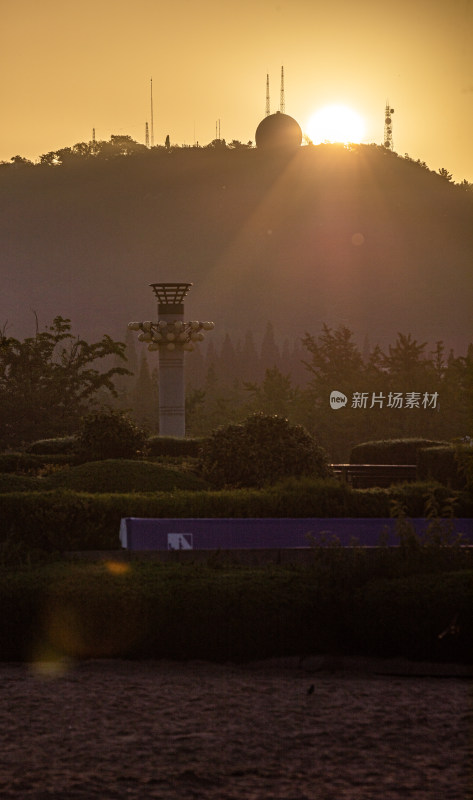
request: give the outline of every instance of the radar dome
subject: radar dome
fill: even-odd
[[[255,137],[256,146],[261,149],[294,149],[300,146],[302,142],[302,132],[300,127],[296,120],[290,116],[279,111],[275,113],[267,116],[261,121],[256,130]]]

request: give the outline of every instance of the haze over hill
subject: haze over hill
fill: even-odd
[[[301,147],[294,156],[269,154],[253,149],[196,148],[139,150],[134,154],[105,157],[77,156],[65,159],[63,164],[3,165],[0,169],[0,274],[2,285],[0,324],[8,322],[7,333],[18,338],[34,331],[33,309],[43,326],[58,314],[72,319],[73,330],[86,338],[106,333],[122,339],[127,321],[156,318],[155,300],[147,284],[160,281],[186,281],[195,283],[186,301],[186,318],[212,319],[220,336],[228,332],[237,340],[249,329],[260,335],[270,319],[280,340],[319,332],[324,322],[333,327],[342,324],[352,329],[360,342],[391,344],[399,331],[433,344],[441,339],[459,355],[473,339],[473,193],[470,186],[453,185],[448,178],[375,145]]]

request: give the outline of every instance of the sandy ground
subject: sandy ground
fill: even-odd
[[[465,677],[422,677],[381,674],[376,669],[353,665],[349,669],[325,662],[302,664],[281,662],[242,666],[163,662],[90,661],[50,671],[47,665],[0,664],[1,697],[0,704],[0,797],[73,800],[80,798],[139,798],[229,800],[387,800],[394,798],[465,800],[473,798],[473,682]]]

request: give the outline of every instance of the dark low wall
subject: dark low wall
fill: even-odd
[[[397,520],[389,518],[273,518],[269,519],[227,518],[152,519],[127,517],[121,520],[120,531],[121,546],[131,551],[162,550],[208,550],[277,549],[308,548],[314,544],[329,545],[335,543],[345,546],[355,545],[373,547],[382,544],[393,546],[400,544],[396,530]],[[445,520],[441,521],[444,531],[455,536],[461,534],[465,544],[473,544],[473,519]],[[416,534],[423,537],[432,521],[421,518],[409,520]]]

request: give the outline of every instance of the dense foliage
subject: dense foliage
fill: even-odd
[[[188,430],[194,434],[205,434],[220,425],[245,418],[249,413],[258,411],[285,416],[293,423],[302,424],[309,432],[314,433],[333,463],[347,462],[353,445],[374,440],[423,439],[439,442],[472,435],[473,405],[473,344],[462,357],[447,353],[443,344],[438,341],[433,350],[409,335],[399,334],[395,342],[387,347],[359,348],[353,332],[344,326],[332,328],[324,324],[319,335],[306,334],[299,349],[283,353],[275,342],[273,327],[269,325],[258,356],[255,347],[247,349],[243,359],[241,348],[227,337],[220,352],[211,349],[203,359],[190,360],[188,367],[190,402],[187,416]],[[347,399],[346,404],[335,411],[329,403],[332,390],[342,392]]]
[[[273,483],[287,476],[311,475],[318,477],[325,477],[330,475],[326,455],[311,436],[300,426],[290,424],[286,418],[256,413],[240,424],[223,427],[213,432],[203,445],[199,462],[204,478],[216,487],[231,486],[260,486]]]
[[[409,438],[405,439],[397,439],[365,442],[354,446],[351,451],[350,456],[350,464],[390,464],[397,465],[406,464],[416,465],[418,462],[418,454],[419,450],[444,445],[449,443],[435,441],[419,438]]]
[[[188,471],[163,466],[159,464],[141,460],[131,460],[120,458],[85,463],[66,469],[54,472],[43,479],[43,489],[47,490],[60,488],[77,492],[98,493],[104,493],[157,492],[183,490],[200,490],[208,488],[206,483],[196,475]]]
[[[224,555],[210,557],[206,563],[177,563],[169,564],[110,561],[88,564],[53,564],[22,570],[0,569],[0,653],[3,660],[58,661],[64,664],[64,659],[125,657],[134,658],[202,659],[227,662],[278,656],[341,655],[402,656],[413,659],[473,663],[473,576],[469,554],[426,551],[414,564],[406,554],[386,549],[371,553],[334,548],[315,548],[305,566],[268,564],[264,567],[232,566]]]
[[[445,445],[418,450],[418,475],[420,480],[435,480],[442,484],[456,489],[471,486],[468,477],[472,473],[473,459],[473,448],[459,445]]]
[[[113,381],[114,376],[128,372],[124,367],[110,367],[103,370],[98,370],[95,364],[110,356],[124,360],[124,344],[114,341],[106,334],[99,342],[89,343],[72,335],[70,321],[59,316],[43,331],[36,329],[35,335],[22,341],[4,335],[0,336],[0,448],[10,447],[42,437],[51,437],[74,433],[82,415],[88,411],[93,403],[116,393]]]
[[[83,419],[78,431],[76,448],[80,457],[91,461],[103,459],[133,458],[141,453],[145,447],[147,438],[145,430],[137,425],[126,415],[120,411],[109,408],[103,408],[90,414]]]
[[[458,518],[473,517],[473,501],[470,495],[439,486],[424,484],[410,484],[386,489],[352,490],[335,480],[328,481],[300,480],[276,485],[267,489],[240,489],[221,491],[195,491],[197,483],[192,484],[192,490],[172,490],[156,491],[125,493],[88,493],[48,487],[48,479],[23,478],[20,483],[15,476],[7,475],[1,483],[2,527],[0,531],[0,558],[14,557],[18,547],[24,558],[34,558],[34,554],[82,550],[113,550],[119,548],[119,526],[123,517],[177,518],[245,518],[324,517],[383,518],[390,517],[394,505],[401,510],[401,516],[422,517],[426,514],[426,498],[434,497],[435,515],[446,515],[446,527],[451,512]],[[38,487],[37,480],[43,481]],[[123,485],[124,480],[115,485]]]
[[[157,457],[197,457],[204,441],[203,438],[182,438],[166,436],[151,436],[147,439],[146,448],[150,456]]]
[[[69,436],[59,437],[44,439],[40,439],[30,443],[25,448],[25,452],[40,455],[55,455],[62,454],[71,455],[75,452],[77,443],[76,436]]]

